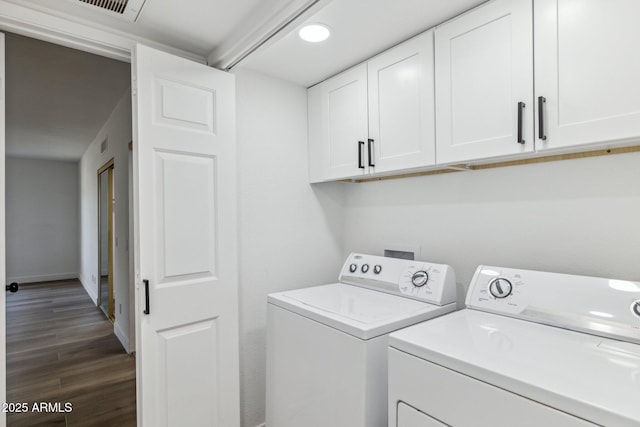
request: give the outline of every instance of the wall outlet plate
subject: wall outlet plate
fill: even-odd
[[[395,250],[385,249],[384,252],[384,257],[396,258],[400,259],[409,260],[415,260],[415,253],[411,251],[405,251]]]

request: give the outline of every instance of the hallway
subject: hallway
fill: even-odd
[[[28,403],[29,413],[7,413],[7,423],[8,427],[31,426],[136,426],[135,383],[135,359],[127,354],[113,333],[113,325],[93,303],[78,280],[67,280],[22,285],[18,293],[7,293],[7,403]],[[60,403],[63,411],[67,402],[73,404],[71,412],[32,412],[34,402]]]

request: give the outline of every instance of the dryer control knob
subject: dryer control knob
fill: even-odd
[[[425,285],[428,282],[429,276],[427,272],[423,270],[418,270],[420,271],[415,272],[412,277],[411,280],[412,284],[416,287],[421,287]]]
[[[640,317],[640,300],[637,300],[633,302],[631,306],[631,309],[634,315],[635,315],[638,317]]]
[[[349,270],[352,274],[353,273],[357,271],[357,264],[353,263],[351,265],[350,263]]]
[[[369,265],[367,264],[363,264],[361,268],[362,273],[367,273],[369,269]]]
[[[492,296],[499,299],[504,298],[508,296],[512,293],[512,285],[510,281],[504,278],[496,278],[491,280],[489,284],[489,291]]]
[[[374,268],[374,274],[380,274],[382,269],[382,266],[380,265],[375,265]]]

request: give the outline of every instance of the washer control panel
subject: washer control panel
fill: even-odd
[[[456,286],[454,272],[450,266],[442,264],[437,264],[420,261],[408,260],[352,253],[348,258],[343,267],[340,277],[341,282],[368,288],[441,305],[449,304],[456,302]]]
[[[468,290],[465,303],[468,308],[496,313],[574,330],[640,343],[640,282],[571,275],[482,265],[477,268]]]

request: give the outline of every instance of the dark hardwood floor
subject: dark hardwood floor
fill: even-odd
[[[8,427],[62,426],[83,427],[98,426],[136,426],[135,360],[125,352],[113,332],[113,325],[93,303],[78,280],[62,281],[22,285],[18,293],[6,293],[7,305],[7,403],[28,403],[29,412],[23,413],[7,413],[7,423]],[[71,412],[34,412],[32,404],[41,402],[60,403],[63,411],[67,402],[73,406]]]

